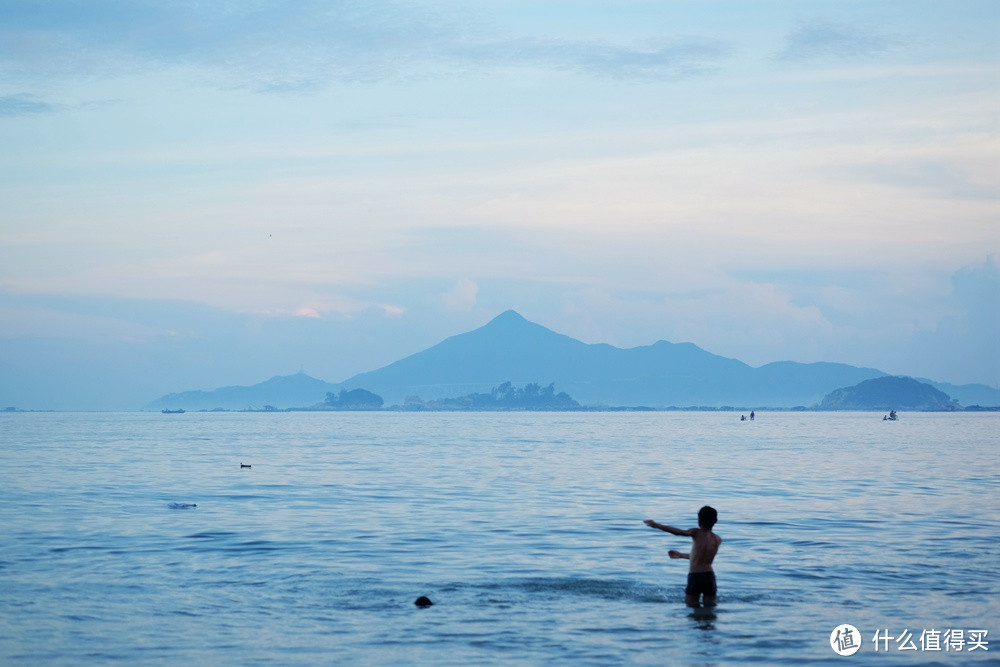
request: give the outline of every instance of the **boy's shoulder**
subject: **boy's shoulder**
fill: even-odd
[[[696,531],[694,532],[695,536],[703,536],[707,539],[713,540],[717,543],[721,543],[722,538],[711,529],[707,529],[699,527],[692,530]]]

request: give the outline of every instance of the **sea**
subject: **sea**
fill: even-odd
[[[541,412],[1,413],[0,426],[0,665],[606,665],[999,664],[1000,649],[1000,413],[905,413],[895,423],[870,412],[759,412],[751,422],[732,412]],[[720,593],[715,607],[687,607],[683,601],[687,561],[668,559],[668,549],[687,550],[691,540],[644,526],[647,517],[681,528],[695,527],[698,508],[715,506],[722,544],[714,564]],[[434,602],[429,608],[414,605],[420,595]]]

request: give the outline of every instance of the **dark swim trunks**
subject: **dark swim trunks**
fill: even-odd
[[[716,581],[714,572],[699,572],[697,573],[689,573],[685,593],[689,595],[697,596],[703,594],[709,596],[716,596]]]

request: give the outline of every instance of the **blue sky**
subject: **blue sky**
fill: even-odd
[[[1000,385],[1000,276],[998,272],[1000,168],[1000,4],[993,2],[733,2],[657,1],[189,2],[7,0],[0,5],[0,397],[0,404],[31,408],[135,408],[168,391],[251,383],[301,370],[333,382],[378,367],[482,324],[509,307],[562,334],[623,347],[684,341],[756,365],[778,360],[837,361],[948,382]]]

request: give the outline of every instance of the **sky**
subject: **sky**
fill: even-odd
[[[168,392],[253,383],[301,371],[334,383],[379,367],[482,325],[506,309],[584,342],[630,347],[684,341],[755,366],[774,361],[835,361],[944,382],[1000,385],[1000,37],[1000,2],[576,0],[277,1],[1,0],[0,16],[0,405],[31,409],[135,409]]]

